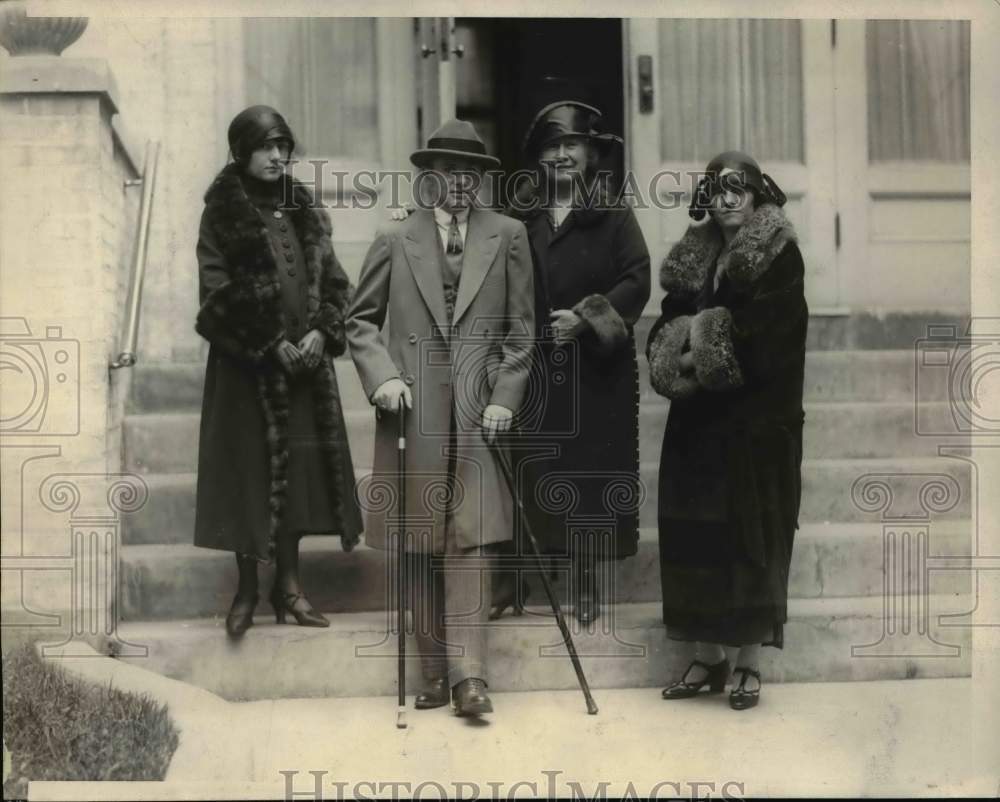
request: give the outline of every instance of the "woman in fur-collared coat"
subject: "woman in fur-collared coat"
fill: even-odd
[[[665,699],[688,698],[707,686],[713,692],[723,691],[730,670],[722,645],[739,647],[730,704],[735,710],[755,706],[760,692],[758,657],[761,644],[781,648],[786,614],[788,574],[801,493],[803,371],[808,314],[803,285],[804,267],[794,230],[781,208],[786,198],[749,155],[729,151],[712,160],[692,203],[691,216],[709,220],[691,227],[665,259],[659,279],[667,294],[646,346],[653,388],[671,400],[659,471],[659,522],[663,615],[669,637],[695,643],[695,658],[681,679],[662,691]]]
[[[579,92],[568,91],[538,111],[525,136],[524,153],[536,169],[537,180],[525,185],[531,192],[518,198],[511,213],[525,221],[535,268],[537,344],[531,395],[520,415],[519,445],[526,512],[541,547],[556,559],[567,557],[573,614],[583,625],[599,618],[601,586],[609,590],[610,562],[635,555],[638,547],[638,512],[642,496],[639,473],[638,368],[633,328],[649,299],[651,278],[648,249],[632,209],[601,192],[599,160],[622,140],[601,130],[600,110],[576,99]],[[500,616],[508,605],[518,612],[527,592],[503,572],[495,586],[492,615]]]
[[[348,551],[358,541],[361,524],[354,493],[353,467],[332,359],[346,351],[344,317],[351,285],[334,254],[328,213],[316,207],[309,191],[284,172],[295,143],[292,133],[282,116],[268,106],[253,106],[238,114],[227,132],[234,161],[220,172],[206,192],[197,248],[201,302],[195,329],[211,344],[207,362],[200,435],[194,545],[235,552],[240,582],[226,623],[229,636],[241,636],[251,624],[257,600],[257,563],[276,559],[276,575],[270,598],[279,623],[289,614],[302,626],[329,626],[329,622],[308,604],[298,580],[298,544],[302,534],[337,533]]]

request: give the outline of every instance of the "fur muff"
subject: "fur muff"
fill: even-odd
[[[744,380],[734,349],[732,334],[732,315],[729,309],[720,306],[702,310],[691,319],[690,330],[691,351],[698,384],[710,390],[723,390],[743,386]]]
[[[605,296],[595,293],[584,298],[572,308],[572,311],[588,324],[595,334],[599,345],[598,352],[604,355],[612,354],[628,341],[628,332],[624,321]]]
[[[258,399],[265,424],[270,476],[269,492],[270,522],[269,556],[273,559],[286,505],[287,488],[289,399],[288,379],[272,355],[272,348],[285,337],[281,306],[278,270],[267,236],[267,228],[243,188],[236,165],[229,165],[220,172],[205,194],[206,215],[225,258],[230,280],[210,292],[199,309],[195,331],[239,358],[246,359],[256,374]],[[308,328],[320,330],[325,336],[325,355],[310,378],[316,404],[317,428],[329,473],[332,505],[347,551],[358,541],[356,533],[348,537],[345,522],[344,478],[342,463],[336,452],[336,444],[348,442],[331,358],[344,353],[346,346],[344,321],[351,294],[349,280],[335,257],[331,240],[332,227],[325,209],[315,208],[309,189],[285,176],[284,197],[294,199],[287,213],[303,247],[308,283]]]
[[[714,221],[690,226],[680,240],[674,245],[661,266],[659,283],[668,292],[692,298],[699,293],[715,260],[719,259],[718,269],[726,274],[735,287],[744,288],[758,280],[770,266],[775,258],[788,243],[797,239],[793,228],[782,209],[772,204],[765,204],[758,207],[732,240],[728,254],[720,256],[724,242],[721,230]]]
[[[699,386],[697,378],[689,372],[682,373],[680,367],[680,358],[689,339],[692,317],[686,315],[682,315],[664,324],[656,333],[648,348],[648,356],[651,384],[656,393],[671,399],[677,399],[692,396]]]

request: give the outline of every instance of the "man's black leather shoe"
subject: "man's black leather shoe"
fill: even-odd
[[[483,680],[476,678],[468,678],[457,684],[453,691],[453,704],[456,715],[463,716],[476,716],[493,712],[492,704],[486,692],[486,685]]]
[[[415,709],[430,709],[440,707],[449,703],[450,699],[450,689],[446,678],[439,678],[428,680],[420,693],[416,696],[415,703]]]

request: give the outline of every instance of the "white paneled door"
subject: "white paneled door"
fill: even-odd
[[[788,196],[787,213],[799,232],[807,268],[807,293],[812,307],[832,307],[838,304],[833,32],[830,21],[815,20],[631,19],[626,26],[628,150],[629,164],[645,201],[637,211],[656,267],[690,222],[686,209],[696,176],[713,156],[724,150],[743,150],[754,156]],[[655,291],[650,307],[657,305],[661,296]]]

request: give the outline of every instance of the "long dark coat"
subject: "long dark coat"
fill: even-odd
[[[481,416],[487,404],[498,404],[518,414],[527,390],[534,323],[532,266],[524,225],[487,209],[474,209],[470,213],[456,301],[450,327],[446,311],[439,236],[432,211],[421,208],[402,221],[388,224],[379,231],[366,256],[346,325],[351,354],[368,398],[388,379],[399,378],[412,388],[413,408],[407,413],[406,462],[406,510],[410,550],[439,553],[446,551],[449,518],[453,545],[464,550],[511,539],[513,528],[513,509],[510,495],[495,458],[482,439]],[[366,544],[389,549],[398,517],[397,447],[398,416],[388,413],[377,418],[373,474],[358,489],[365,512]]]
[[[246,193],[235,164],[221,170],[206,193],[199,238],[200,307],[194,328],[211,343],[207,362],[200,434],[194,545],[234,551],[264,560],[272,558],[286,508],[290,382],[271,351],[287,335],[278,270],[262,217]],[[354,475],[333,361],[346,350],[344,315],[350,296],[350,284],[332,249],[330,220],[304,186],[286,176],[283,197],[294,198],[295,208],[284,211],[302,247],[307,281],[305,330],[316,328],[325,334],[325,354],[309,378],[315,411],[315,429],[323,452],[332,511],[345,549],[358,542],[361,523],[354,492]]]
[[[536,271],[536,315],[538,344],[533,369],[531,398],[520,418],[519,451],[525,503],[534,533],[546,551],[556,554],[574,554],[586,532],[597,533],[599,557],[616,559],[636,554],[638,542],[638,511],[642,498],[639,474],[638,408],[639,398],[638,374],[633,327],[641,315],[650,293],[650,260],[642,233],[631,208],[575,208],[554,231],[547,212],[540,209],[525,217]],[[555,346],[548,323],[551,310],[571,309],[584,321],[585,329],[571,344]]]
[[[801,494],[803,372],[808,314],[803,285],[804,267],[793,229],[780,208],[767,204],[758,208],[732,241],[728,255],[722,255],[722,233],[714,222],[691,227],[662,264],[660,280],[667,294],[646,346],[653,388],[672,400],[663,442],[659,476],[659,526],[664,620],[670,637],[732,644],[759,643],[781,646],[787,613],[787,581]],[[679,358],[689,350],[694,370],[682,369]],[[726,265],[717,290],[713,282],[720,263]]]

